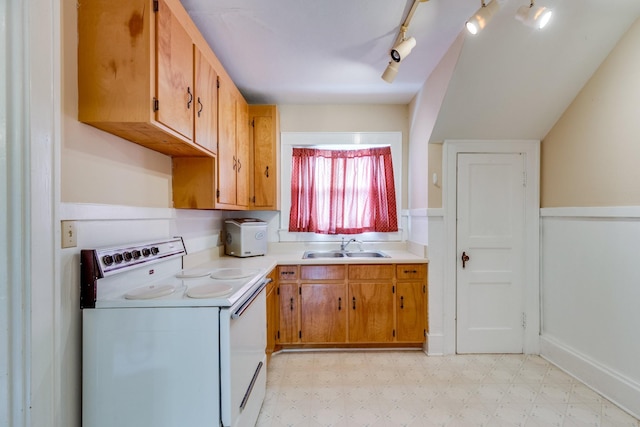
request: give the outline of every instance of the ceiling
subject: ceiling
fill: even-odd
[[[479,0],[431,0],[419,3],[407,32],[418,41],[410,56],[401,62],[398,76],[391,85],[380,77],[389,60],[389,51],[414,0],[180,0],[248,102],[286,104],[407,104],[412,100],[462,30],[465,22],[481,4]],[[455,109],[465,105],[465,91],[477,91],[480,97],[498,93],[485,108],[505,108],[505,97],[515,90],[521,100],[531,95],[538,101],[550,102],[559,97],[555,103],[564,109],[622,35],[640,14],[640,0],[537,0],[536,5],[554,8],[555,15],[544,31],[531,30],[514,19],[515,10],[530,0],[497,0],[502,7],[484,31],[475,36],[467,35],[451,83],[458,96],[447,95],[442,108]],[[536,89],[539,84],[547,87],[541,92]]]

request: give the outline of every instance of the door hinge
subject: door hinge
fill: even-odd
[[[393,334],[392,332],[394,338],[396,336],[396,332],[394,328],[393,330]]]
[[[216,191],[216,198],[220,199],[219,198],[220,196],[220,191],[218,188]]]
[[[159,0],[153,0],[153,10],[154,12],[158,12],[159,10]]]
[[[392,286],[392,293],[395,293],[395,286]]]
[[[526,313],[523,312],[522,315],[522,328],[525,329],[526,329],[527,320],[526,317]]]
[[[156,112],[159,110],[159,101],[158,99],[154,97],[153,100],[153,111]]]
[[[423,285],[423,293],[426,294],[426,285]]]
[[[424,329],[423,331],[423,335],[426,339],[427,336],[426,329]]]
[[[279,341],[280,337],[280,332],[278,329],[277,334],[277,338]]]
[[[216,79],[216,83],[218,90],[220,87],[220,80],[218,76]]]
[[[250,124],[251,124],[252,127],[255,127],[255,121],[256,120],[252,119]]]
[[[280,290],[278,286],[277,291],[277,295],[280,295]]]
[[[301,294],[301,287],[298,288],[299,294],[300,296]]]
[[[301,339],[302,338],[302,334],[300,330],[299,332],[299,338]]]

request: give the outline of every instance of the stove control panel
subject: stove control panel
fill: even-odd
[[[141,243],[128,246],[111,248],[94,249],[94,257],[103,276],[107,276],[134,268],[171,257],[186,255],[186,250],[182,238],[177,237],[169,240],[157,242]]]

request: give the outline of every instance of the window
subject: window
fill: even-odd
[[[291,205],[289,220],[289,231],[325,234],[358,234],[366,232],[398,232],[393,169],[390,146],[377,147],[352,149],[335,149],[294,147],[292,154]]]

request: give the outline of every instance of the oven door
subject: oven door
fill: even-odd
[[[266,299],[264,289],[269,279],[265,279],[256,286],[246,297],[230,308],[221,310],[220,325],[221,404],[221,413],[222,425],[226,427],[254,427],[266,392]]]

